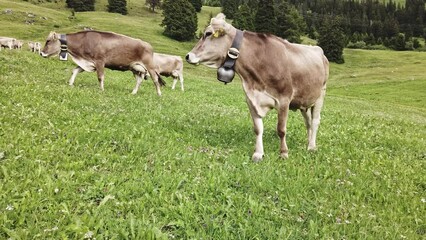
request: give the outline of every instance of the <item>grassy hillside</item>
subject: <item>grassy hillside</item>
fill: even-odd
[[[2,50],[0,58],[0,239],[152,239],[423,239],[426,235],[425,211],[426,191],[426,138],[426,92],[425,53],[382,51],[345,50],[345,65],[332,64],[325,105],[318,137],[318,152],[306,152],[306,136],[302,118],[297,111],[289,114],[287,142],[291,153],[288,160],[279,159],[279,141],[276,135],[276,115],[274,110],[265,119],[265,159],[257,165],[250,160],[255,139],[241,84],[237,77],[232,84],[224,85],[215,80],[215,70],[185,64],[185,92],[170,90],[170,78],[161,98],[157,96],[151,81],[145,81],[136,96],[130,94],[135,83],[131,73],[106,71],[105,92],[100,92],[95,73],[82,73],[76,78],[76,87],[70,88],[67,83],[74,65],[71,61],[61,62],[56,58],[44,59],[26,50],[18,51]],[[196,42],[180,43],[164,37],[160,25],[162,15],[124,16],[101,12],[77,14],[74,20],[68,20],[69,12],[36,6],[23,2],[0,0],[0,35],[43,41],[51,30],[62,32],[77,31],[85,25],[141,38],[151,43],[157,51],[184,56]],[[210,11],[219,11],[214,8],[204,8],[199,18],[199,25],[204,27]],[[35,13],[37,21],[32,25],[25,24],[26,12]],[[12,15],[3,14],[5,8],[14,10]]]

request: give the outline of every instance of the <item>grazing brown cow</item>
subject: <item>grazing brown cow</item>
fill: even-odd
[[[285,138],[286,134],[286,125],[289,109],[295,110],[299,109],[304,117],[308,138],[308,150],[314,150],[316,146],[316,136],[320,121],[320,114],[326,91],[326,83],[329,72],[329,63],[320,47],[293,44],[276,36],[251,32],[242,32],[226,22],[224,14],[218,14],[216,18],[212,18],[210,24],[205,30],[204,35],[186,57],[187,61],[192,64],[201,64],[219,69],[218,76],[223,73],[222,64],[230,58],[236,59],[233,68],[240,76],[253,122],[256,136],[255,152],[252,157],[255,161],[261,160],[264,153],[262,136],[263,132],[263,123],[262,118],[274,107],[278,113],[277,131],[280,138],[280,155],[283,159],[288,157],[288,149]],[[233,44],[234,38],[239,35],[238,39],[239,44]],[[239,46],[239,51],[230,46]]]
[[[142,82],[142,75],[149,71],[152,78],[159,96],[161,96],[160,84],[165,86],[165,83],[156,72],[153,57],[153,50],[150,44],[141,40],[110,32],[90,31],[82,31],[77,33],[65,34],[59,34],[51,32],[41,53],[42,57],[48,57],[59,53],[62,60],[66,60],[68,53],[72,59],[78,66],[73,71],[73,73],[69,81],[69,85],[73,85],[76,75],[81,72],[86,71],[91,72],[96,71],[100,85],[101,90],[104,90],[104,68],[108,68],[114,70],[126,71],[128,70],[132,71],[136,79],[137,83]],[[136,94],[138,85],[131,93]]]

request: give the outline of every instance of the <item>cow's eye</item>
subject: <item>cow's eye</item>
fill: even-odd
[[[212,35],[212,32],[206,32],[205,35],[205,37],[208,37]]]

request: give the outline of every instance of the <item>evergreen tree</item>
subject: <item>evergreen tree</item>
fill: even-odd
[[[340,26],[340,20],[335,17],[328,16],[325,19],[319,33],[318,45],[323,49],[325,55],[330,62],[344,63],[343,52],[345,45],[345,37],[342,30]]]
[[[155,8],[157,8],[161,7],[161,0],[146,0],[146,5],[148,5],[152,12],[155,12]]]
[[[234,19],[235,15],[235,14],[238,10],[239,2],[239,0],[221,0],[222,12],[226,17],[226,18],[230,19]]]
[[[95,10],[94,7],[95,0],[66,0],[67,7],[70,8],[74,9],[75,12],[82,12],[89,11],[93,11]]]
[[[299,13],[295,7],[288,4],[288,3],[284,1],[277,4],[276,9],[276,18],[277,26],[275,31],[275,35],[276,35],[294,43],[302,43],[301,36],[306,28],[306,24],[303,18]]]
[[[200,12],[202,7],[202,1],[200,0],[190,0],[191,3],[196,11],[196,12]]]
[[[197,17],[196,12],[194,8],[191,3],[187,0],[166,0],[163,4],[163,14],[164,18],[161,25],[165,27],[164,34],[167,36],[180,41],[185,41],[193,39],[195,35],[197,28]]]
[[[258,7],[258,9],[255,16],[255,28],[257,32],[268,33],[275,33],[276,31],[276,21],[274,7],[273,0],[259,0]]]
[[[239,29],[244,30],[255,31],[254,18],[254,14],[253,12],[247,4],[242,4],[239,8],[236,14],[233,22],[233,26]]]
[[[108,4],[107,9],[108,7],[108,12],[117,13],[119,13],[123,15],[127,15],[127,4],[126,0],[108,0]]]

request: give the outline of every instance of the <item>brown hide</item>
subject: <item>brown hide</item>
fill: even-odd
[[[88,31],[84,31],[82,32],[66,34],[67,44],[69,54],[76,58],[83,59],[95,63],[95,66],[104,64],[106,68],[125,71],[126,70],[131,70],[130,65],[134,62],[141,62],[148,67],[153,67],[152,57],[153,51],[151,45],[138,39],[131,38],[126,36],[108,32]]]
[[[165,76],[169,76],[178,77],[177,73],[178,74],[182,73],[183,69],[183,62],[181,57],[179,56],[168,55],[166,54],[154,53],[154,60],[156,67],[157,72],[161,75]]]
[[[286,142],[286,127],[289,109],[299,109],[304,117],[308,140],[308,150],[316,150],[316,137],[320,121],[320,113],[323,105],[329,71],[329,63],[320,47],[289,43],[289,42],[273,35],[245,31],[241,41],[238,58],[235,63],[234,69],[241,79],[256,136],[255,150],[252,156],[253,160],[257,161],[261,160],[264,154],[263,141],[263,134],[264,128],[262,119],[274,107],[277,111],[277,132],[280,139],[280,155],[283,159],[288,157],[288,148]],[[209,67],[219,68],[223,64],[237,32],[236,28],[226,22],[224,14],[220,13],[215,17],[211,19],[210,25],[205,30],[203,36],[186,56],[188,62],[195,65],[202,64]]]
[[[142,76],[148,72],[151,75],[159,97],[161,94],[160,86],[166,84],[155,70],[155,65],[153,59],[153,49],[150,44],[141,40],[133,38],[123,35],[110,32],[92,31],[81,31],[81,32],[65,34],[66,44],[66,50],[78,67],[74,69],[69,84],[73,85],[76,75],[83,71],[96,71],[101,89],[104,90],[104,68],[108,68],[114,70],[126,71],[128,70],[132,71],[136,79],[136,85],[132,93],[136,94],[142,81]],[[60,52],[60,39],[64,39],[64,35],[56,34],[55,32],[51,32],[48,37],[45,45],[41,54],[44,57],[56,55]]]
[[[247,84],[248,88],[260,91],[265,91],[277,99],[284,98],[290,98],[290,108],[293,109],[307,108],[313,105],[321,94],[321,91],[326,82],[328,74],[328,62],[319,47],[293,44],[276,36],[250,32],[245,32],[243,41],[240,50],[240,55],[235,67],[237,72],[244,80]]]

